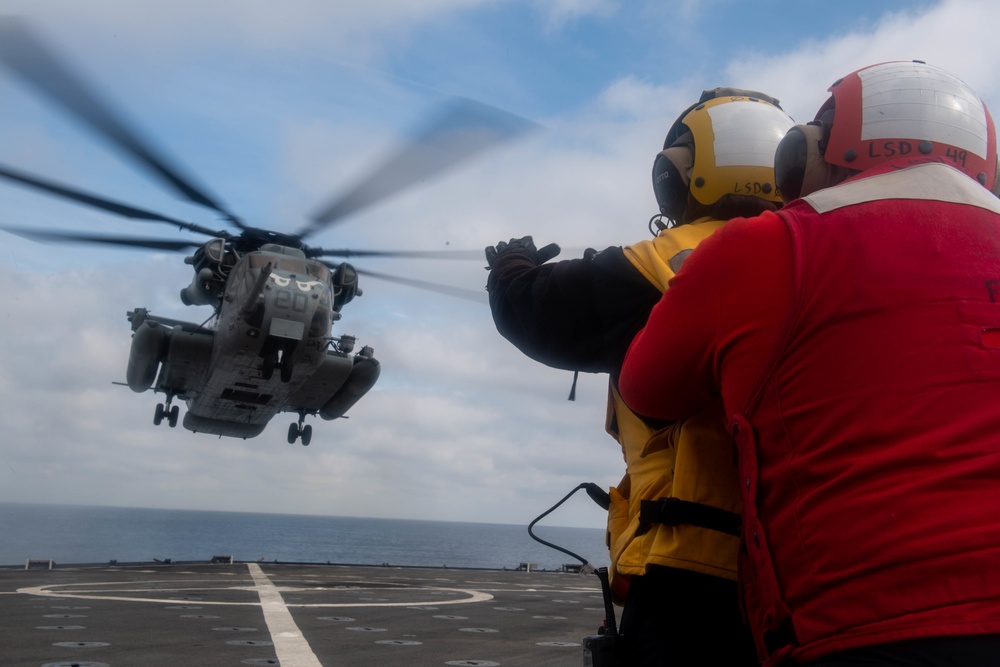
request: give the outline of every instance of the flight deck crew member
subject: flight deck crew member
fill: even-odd
[[[760,655],[770,665],[789,662],[827,667],[894,665],[986,667],[1000,661],[1000,200],[988,189],[998,182],[995,126],[980,98],[958,78],[920,62],[890,62],[863,68],[837,81],[813,122],[793,128],[778,147],[775,168],[779,188],[788,202],[781,210],[730,223],[692,253],[630,348],[619,379],[622,396],[636,412],[662,419],[685,419],[722,400],[737,445],[743,508],[742,591]]]
[[[613,588],[623,606],[620,641],[627,654],[622,664],[634,666],[747,665],[756,664],[751,638],[738,609],[736,574],[740,506],[733,445],[719,404],[672,422],[642,419],[627,409],[618,396],[617,379],[625,351],[677,269],[694,247],[733,217],[776,209],[781,204],[774,185],[773,154],[780,140],[793,123],[773,98],[757,92],[722,88],[708,91],[675,121],[653,166],[653,186],[661,214],[671,225],[660,223],[655,238],[629,246],[587,251],[583,258],[545,264],[559,251],[554,245],[536,249],[530,236],[487,248],[489,297],[495,323],[500,333],[530,357],[555,368],[610,374],[607,431],[620,442],[626,465],[626,476],[612,492],[608,526]]]

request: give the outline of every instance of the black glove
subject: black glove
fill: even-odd
[[[540,265],[560,254],[560,247],[554,243],[545,246],[539,249],[535,247],[532,236],[526,236],[519,239],[512,239],[508,242],[498,242],[496,246],[490,246],[485,249],[487,268],[492,269],[500,256],[517,253],[527,258],[536,265]]]

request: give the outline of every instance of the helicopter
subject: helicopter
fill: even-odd
[[[416,135],[352,188],[320,209],[302,229],[289,233],[251,227],[159,152],[73,72],[18,17],[0,16],[0,60],[10,71],[184,199],[219,214],[229,228],[215,229],[88,192],[1,164],[0,179],[131,220],[166,224],[204,237],[199,240],[148,238],[4,226],[0,229],[35,241],[95,244],[189,253],[184,260],[195,273],[190,284],[180,289],[180,300],[186,306],[210,306],[214,313],[201,324],[154,315],[141,306],[126,313],[133,333],[124,382],[132,391],[162,393],[166,400],[155,405],[153,424],[176,427],[181,413],[175,399],[186,403],[182,426],[192,432],[246,439],[258,436],[279,411],[298,414],[288,429],[287,442],[310,445],[313,426],[304,422],[311,415],[330,421],[341,418],[375,385],[381,370],[370,345],[356,350],[356,337],[332,332],[346,305],[361,295],[360,274],[480,301],[482,293],[359,269],[346,261],[335,263],[324,258],[393,257],[440,259],[480,259],[481,251],[411,251],[327,249],[307,244],[306,239],[374,203],[448,169],[482,151],[534,129],[534,124],[513,114],[462,97],[449,101]]]

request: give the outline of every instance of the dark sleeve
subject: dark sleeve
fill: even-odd
[[[528,257],[515,254],[501,256],[490,273],[487,287],[494,321],[499,332],[529,357],[556,368],[589,372],[609,372],[616,375],[631,340],[642,327],[651,308],[659,301],[660,293],[628,260],[620,247],[612,247],[598,253],[588,249],[584,258],[567,260],[535,266]]]
[[[760,378],[774,352],[791,309],[796,284],[792,238],[785,223],[772,212],[756,218],[733,221],[698,246],[685,261],[664,295],[651,311],[645,328],[635,337],[625,359],[619,381],[620,395],[631,409],[644,416],[670,420],[682,419],[722,397],[729,413],[745,410]]]

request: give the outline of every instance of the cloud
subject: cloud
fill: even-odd
[[[601,93],[599,100],[611,113],[619,113],[632,118],[644,118],[651,108],[655,108],[665,95],[664,86],[657,86],[640,80],[634,76],[628,75],[613,82]]]
[[[236,48],[261,52],[317,50],[321,52],[356,56],[362,61],[385,52],[387,40],[400,40],[423,24],[439,17],[489,4],[489,0],[432,0],[416,3],[399,0],[372,0],[362,3],[333,3],[320,0],[288,0],[279,4],[265,0],[245,0],[235,4],[214,0],[206,2],[189,0],[151,4],[130,2],[126,0],[93,0],[84,4],[67,0],[6,0],[4,13],[29,15],[45,23],[63,43],[74,33],[100,35],[114,40],[116,48],[126,49],[137,48],[170,51]],[[98,42],[87,40],[92,47]]]
[[[525,234],[572,249],[624,244],[646,237],[646,220],[656,211],[648,173],[670,123],[705,89],[724,83],[773,93],[798,121],[811,118],[833,80],[853,69],[885,59],[922,58],[965,79],[997,109],[1000,48],[991,32],[1000,21],[1000,8],[980,0],[949,0],[915,11],[891,13],[846,32],[801,41],[713,43],[718,66],[696,49],[675,49],[654,62],[611,61],[641,38],[654,44],[668,26],[626,17],[609,2],[549,3],[545,20],[523,26],[509,45],[516,68],[492,51],[481,61],[475,49],[431,59],[421,31],[462,23],[490,32],[479,20],[531,16],[518,4],[462,2],[418,3],[245,3],[233,14],[229,3],[144,5],[108,0],[89,3],[8,1],[4,11],[37,11],[43,28],[94,79],[252,224],[288,231],[299,228],[315,208],[373,166],[447,90],[464,94],[470,80],[524,108],[537,109],[544,129],[377,205],[314,236],[317,245],[361,248],[474,249]],[[566,401],[572,374],[546,368],[524,357],[495,331],[487,307],[370,279],[334,329],[373,347],[384,368],[379,384],[340,421],[315,421],[311,446],[288,445],[284,433],[295,415],[283,414],[256,440],[221,439],[151,424],[157,396],[110,384],[123,378],[130,337],[125,311],[141,305],[163,315],[201,323],[209,313],[180,306],[176,292],[192,279],[181,255],[148,255],[40,245],[9,236],[0,259],[0,433],[0,501],[55,502],[526,523],[583,480],[614,485],[624,469],[618,445],[603,432],[606,378],[581,375],[577,402]],[[0,160],[211,227],[224,222],[162,192],[157,184],[0,73]],[[57,202],[0,184],[0,222],[178,238],[175,229],[132,223]],[[357,261],[358,266],[479,290],[487,279],[482,262]],[[558,52],[590,18],[631,41],[609,42],[601,75],[571,69]],[[602,526],[601,512],[585,501],[550,517],[553,524]],[[568,96],[573,77],[590,77]]]
[[[996,48],[994,26],[1000,19],[1000,6],[985,0],[948,0],[922,11],[888,13],[874,25],[854,33],[789,44],[777,53],[749,53],[728,63],[727,74],[732,78],[765,91],[774,90],[788,112],[799,122],[810,120],[828,95],[826,89],[841,76],[865,66],[885,61],[918,59],[947,70],[967,82],[991,105],[1000,108],[1000,84],[993,75],[1000,63],[1000,49]]]
[[[548,0],[537,5],[536,10],[545,12],[547,28],[552,31],[559,30],[568,24],[586,17],[608,17],[617,11],[616,3],[609,0]]]

